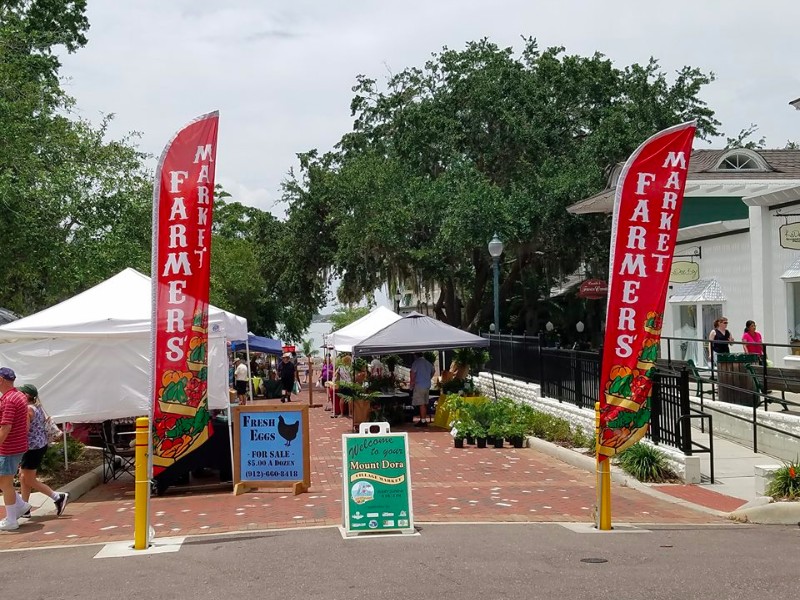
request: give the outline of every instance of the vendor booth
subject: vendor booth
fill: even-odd
[[[380,305],[363,317],[332,333],[327,338],[328,346],[339,352],[353,352],[354,345],[382,330],[387,326],[399,320],[400,316],[396,313]]]
[[[454,327],[450,325],[419,313],[414,312],[394,321],[379,331],[353,345],[353,356],[396,354],[449,350],[461,348],[477,348],[489,346],[489,340]],[[399,401],[397,394],[381,396],[390,402],[406,401],[410,399],[410,395],[406,392]],[[447,417],[438,414],[434,424],[447,423]]]
[[[55,422],[90,423],[149,415],[151,409],[150,378],[152,288],[150,278],[132,269],[127,269],[80,294],[33,315],[0,326],[0,363],[14,368],[18,383],[34,383],[39,390],[42,404]],[[246,319],[209,305],[208,346],[208,396],[210,410],[228,409],[229,403],[227,341],[247,337]],[[225,451],[229,463],[229,449]]]

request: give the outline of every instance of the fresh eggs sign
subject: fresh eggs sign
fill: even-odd
[[[248,406],[233,408],[234,425],[234,494],[240,494],[251,489],[266,487],[292,487],[295,494],[307,491],[310,486],[310,472],[308,406],[302,405],[289,408],[274,406]]]
[[[343,434],[343,478],[344,529],[346,534],[395,531],[414,533],[407,433],[388,433],[388,425],[380,424],[383,431],[376,434]]]

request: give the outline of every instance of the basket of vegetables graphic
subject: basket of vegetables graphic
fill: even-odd
[[[164,413],[172,413],[184,416],[195,416],[199,407],[207,396],[207,382],[194,376],[192,372],[184,371],[169,370],[164,372],[158,392],[159,409]]]
[[[660,335],[663,324],[663,313],[660,313],[653,311],[647,313],[644,325],[645,331],[653,335]]]
[[[190,337],[189,352],[187,359],[187,366],[190,371],[194,373],[200,373],[206,366],[206,360],[207,342],[205,338],[200,336]]]
[[[208,314],[207,310],[202,310],[194,313],[192,321],[192,331],[203,334],[207,332],[208,324]]]
[[[604,415],[606,426],[601,428],[598,443],[597,453],[607,456],[613,456],[625,450],[639,440],[646,433],[650,418],[650,409],[649,402],[645,402],[637,412],[614,406],[608,406]]]
[[[196,445],[200,445],[208,439],[210,415],[207,408],[197,410],[192,418],[179,416],[174,414],[163,414],[156,418],[153,442],[153,465],[167,468]],[[156,431],[163,431],[162,436],[156,435]]]
[[[638,411],[650,395],[652,388],[652,381],[646,374],[623,365],[614,365],[611,370],[609,380],[606,384],[604,395],[607,404],[633,411]]]
[[[643,344],[642,350],[637,359],[637,369],[645,373],[655,366],[659,351],[659,337],[646,337]]]

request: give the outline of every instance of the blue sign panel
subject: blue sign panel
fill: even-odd
[[[239,413],[239,452],[240,476],[243,481],[301,481],[305,480],[304,465],[304,429],[302,421],[302,412],[293,410],[262,412],[243,409]]]

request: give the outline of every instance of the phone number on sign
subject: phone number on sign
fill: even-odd
[[[244,475],[247,479],[252,481],[263,480],[267,480],[275,478],[285,479],[288,478],[299,478],[299,471],[259,471],[247,470]]]

